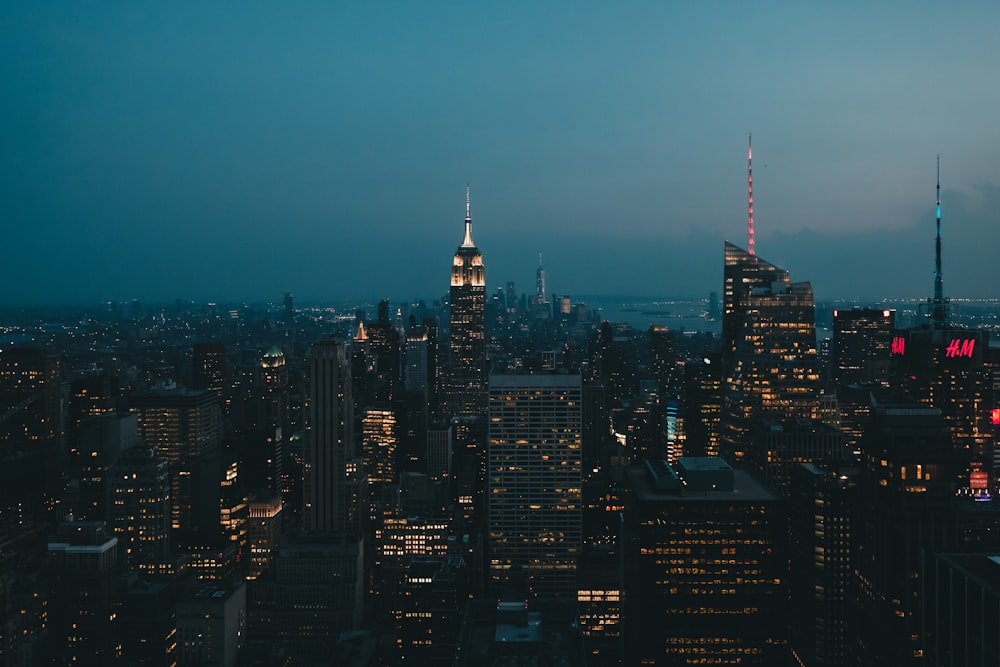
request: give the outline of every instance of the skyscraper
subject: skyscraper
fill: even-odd
[[[306,437],[304,456],[304,496],[306,529],[312,533],[325,533],[351,530],[354,524],[352,490],[347,477],[347,463],[353,456],[353,430],[354,426],[349,357],[345,345],[328,338],[312,346],[308,360],[308,383]]]
[[[723,323],[723,350],[726,378],[723,439],[726,453],[740,461],[744,450],[744,437],[749,420],[765,416],[772,418],[817,418],[819,378],[816,340],[814,301],[810,282],[792,283],[786,271],[726,241],[724,274],[725,296]]]
[[[784,503],[746,470],[734,469],[717,457],[681,458],[673,465],[648,460],[643,468],[631,467],[627,473],[632,492],[624,512],[624,628],[625,664],[664,665],[720,664],[738,665],[781,665],[787,662],[787,515]]]
[[[993,384],[988,329],[967,329],[949,322],[949,300],[944,297],[941,264],[941,235],[940,170],[938,170],[936,217],[936,261],[934,275],[934,297],[927,302],[928,320],[924,326],[901,331],[893,338],[890,349],[898,387],[915,399],[940,410],[952,431],[954,445],[964,466],[959,471],[963,478],[963,492],[983,498],[989,498],[991,489],[997,489],[998,453],[994,450],[992,417],[997,406]]]
[[[108,469],[107,494],[108,499],[107,526],[122,544],[127,568],[149,576],[172,574],[170,529],[171,521],[170,483],[167,463],[158,457],[154,448],[137,444],[122,451],[115,464]]]
[[[577,564],[582,538],[581,460],[582,420],[582,383],[579,374],[538,373],[518,375],[491,374],[489,389],[489,511],[490,569],[494,584],[504,584],[512,567],[520,567],[532,592],[540,596],[575,596]]]
[[[211,463],[217,461],[221,447],[221,414],[217,396],[214,392],[177,389],[148,392],[132,397],[130,410],[137,415],[139,438],[157,449],[157,455],[168,463],[170,476],[172,528],[180,530],[194,530],[198,528],[197,519],[204,507],[198,508],[196,498],[212,492],[219,480],[217,474],[211,472]]]
[[[835,310],[833,314],[833,346],[832,379],[839,384],[888,384],[891,345],[895,328],[895,311],[886,309],[856,308],[851,310]]]
[[[455,253],[451,274],[450,301],[450,352],[446,409],[451,416],[482,416],[486,411],[487,373],[485,339],[485,274],[482,255],[472,239],[472,225],[469,193],[467,188],[465,228],[463,241]]]

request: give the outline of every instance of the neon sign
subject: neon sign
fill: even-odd
[[[903,355],[905,350],[905,338],[901,336],[896,336],[892,338],[891,349],[891,354],[897,355]]]
[[[975,343],[975,339],[952,339],[945,350],[945,357],[950,358],[958,358],[965,357],[972,358]]]
[[[991,411],[991,423],[994,425],[1000,425],[1000,408],[996,408]]]

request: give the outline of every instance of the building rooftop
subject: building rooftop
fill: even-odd
[[[688,473],[702,474],[718,472],[724,474],[732,473],[732,490],[727,490],[726,486],[719,485],[715,488],[699,486],[692,488],[691,484],[682,485],[679,491],[658,489],[655,481],[645,466],[628,468],[627,475],[639,501],[655,503],[708,502],[728,502],[735,503],[773,501],[779,498],[749,472],[741,469],[733,469],[723,460],[716,457],[693,457],[679,459],[692,465],[687,468]],[[683,479],[686,475],[678,469],[678,476]],[[720,460],[721,464],[701,459]]]

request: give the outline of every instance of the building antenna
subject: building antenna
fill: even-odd
[[[461,247],[468,248],[474,248],[475,246],[472,238],[471,223],[470,188],[467,182],[466,202],[465,232],[463,242]]]
[[[947,311],[946,302],[943,295],[943,286],[941,260],[941,213],[940,190],[940,157],[938,154],[937,162],[936,205],[936,230],[935,253],[934,292],[932,314],[932,322],[933,326],[944,327],[947,323]]]
[[[755,256],[754,237],[753,201],[752,160],[752,134],[748,134],[748,253]]]

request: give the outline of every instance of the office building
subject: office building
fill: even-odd
[[[576,569],[582,541],[581,457],[582,423],[582,384],[579,374],[557,373],[495,374],[490,376],[489,398],[488,499],[490,571],[494,585],[499,586],[508,579],[511,568],[516,567],[523,571],[530,591],[537,596],[576,596]]]
[[[1000,555],[992,553],[941,553],[933,556],[934,584],[930,589],[925,603],[928,639],[927,656],[928,664],[950,667],[990,665],[1000,664],[1000,633],[996,632],[1000,624]]]
[[[154,448],[138,444],[124,450],[107,472],[107,525],[122,544],[126,567],[145,576],[167,575],[175,572],[171,550],[171,514],[170,481],[167,462],[159,458]]]
[[[221,397],[228,386],[228,364],[226,348],[223,343],[214,342],[194,343],[192,355],[193,377],[192,388],[197,389],[213,391],[217,396]]]
[[[888,385],[890,377],[890,354],[895,328],[895,311],[890,309],[857,308],[850,310],[834,309],[831,369],[831,378],[837,385]]]
[[[16,347],[0,350],[0,456],[21,459],[28,458],[37,459],[44,470],[44,481],[42,491],[50,500],[56,493],[64,465],[62,444],[63,416],[62,362],[60,356],[39,348]]]
[[[625,606],[623,627],[626,664],[669,665],[707,664],[786,665],[788,652],[787,571],[787,512],[784,502],[746,471],[734,469],[719,457],[681,457],[675,465],[651,461],[627,471],[632,494],[625,512]]]
[[[108,474],[108,469],[116,463],[120,453],[138,444],[138,436],[136,415],[129,413],[109,413],[85,419],[80,425],[78,442],[80,485],[80,497],[77,516],[84,520],[109,520],[109,509],[106,505]]]
[[[207,390],[166,389],[135,395],[130,401],[130,411],[137,415],[139,438],[156,449],[157,455],[168,463],[171,488],[171,517],[173,530],[192,531],[199,529],[199,516],[198,498],[215,493],[220,478],[213,464],[219,459],[221,444],[221,414],[217,394]]]
[[[924,650],[925,624],[922,607],[930,564],[929,555],[936,551],[955,551],[957,536],[955,485],[957,463],[950,428],[939,410],[904,399],[874,403],[861,444],[863,460],[858,486],[859,518],[851,525],[857,545],[855,566],[859,583],[860,611],[857,638],[861,664],[908,664],[917,653]]]
[[[852,663],[857,610],[854,605],[855,582],[852,531],[858,469],[832,468],[825,469],[813,463],[800,463],[791,468],[789,477],[790,551],[790,648],[797,664],[807,667],[845,667]]]
[[[178,600],[176,616],[178,647],[178,667],[217,665],[221,667],[234,667],[247,636],[247,586],[243,581],[229,585],[206,585]]]
[[[989,331],[946,326],[940,328],[926,327],[903,330],[896,333],[891,347],[897,387],[919,402],[939,410],[952,430],[953,444],[965,465],[960,469],[962,492],[971,495],[994,495],[997,486],[992,419],[992,410],[997,407],[989,358]],[[985,484],[973,485],[971,475],[975,472],[987,473],[988,479]]]
[[[52,639],[45,648],[54,657],[53,664],[66,665],[89,664],[111,664],[120,656],[121,644],[117,614],[118,597],[114,580],[120,569],[117,538],[108,534],[102,521],[75,521],[71,517],[56,527],[55,534],[48,545],[55,581],[54,599],[59,603],[53,605],[49,628]]]
[[[723,320],[723,357],[726,373],[723,440],[723,452],[739,462],[746,452],[745,436],[750,420],[761,417],[816,419],[819,413],[819,379],[813,294],[809,282],[791,283],[788,272],[727,242],[725,248],[725,298]]]
[[[308,385],[304,458],[304,508],[306,529],[314,534],[358,530],[354,493],[356,487],[348,479],[348,463],[355,456],[353,434],[354,425],[352,392],[349,359],[346,345],[327,339],[315,344],[310,351],[308,361]]]

